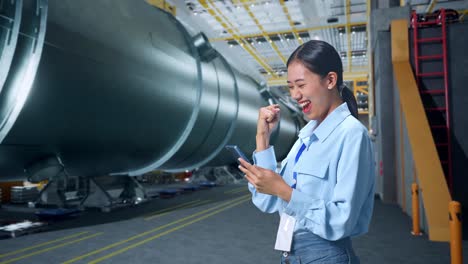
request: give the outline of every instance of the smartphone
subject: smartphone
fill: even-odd
[[[250,159],[247,158],[247,157],[240,149],[237,145],[226,145],[225,148],[230,151],[233,156],[238,163],[239,163],[238,158],[241,158],[250,163],[251,163]]]

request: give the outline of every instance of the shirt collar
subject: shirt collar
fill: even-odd
[[[317,120],[312,120],[305,126],[301,129],[298,136],[303,142],[307,142],[306,138],[314,136],[319,139],[322,143],[341,122],[351,114],[349,110],[346,102],[343,103],[335,109],[320,123],[317,128]],[[309,147],[312,140],[309,140],[308,144]]]

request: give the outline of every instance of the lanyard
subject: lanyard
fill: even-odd
[[[300,148],[295,158],[294,166],[296,164],[299,158],[305,149],[306,147],[307,146],[303,143]],[[297,172],[293,172],[293,183],[291,187],[294,189],[296,188],[297,178]]]

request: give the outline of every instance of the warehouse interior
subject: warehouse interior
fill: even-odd
[[[375,171],[375,204],[369,232],[353,239],[353,246],[362,263],[466,263],[468,256],[468,222],[461,215],[468,210],[468,181],[465,176],[468,166],[468,122],[464,110],[468,104],[468,58],[466,54],[468,26],[468,0],[80,0],[11,0],[0,2],[0,263],[279,263],[281,255],[274,247],[279,221],[278,215],[261,213],[253,204],[246,180],[225,145],[237,145],[248,157],[255,151],[258,108],[277,103],[282,111],[279,125],[271,135],[278,162],[285,158],[296,140],[299,132],[309,121],[287,87],[287,59],[297,47],[310,40],[326,41],[337,50],[342,60],[344,81],[357,100],[359,117],[373,143]]]

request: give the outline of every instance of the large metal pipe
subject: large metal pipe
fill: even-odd
[[[201,34],[193,38],[173,16],[142,1],[124,0],[79,0],[37,0],[23,2],[20,32],[11,68],[2,65],[0,77],[7,72],[8,76],[0,95],[0,121],[11,126],[0,126],[0,179],[26,178],[25,167],[50,157],[58,157],[70,174],[88,176],[111,174],[116,175],[139,175],[155,169],[182,170],[209,165],[220,165],[232,162],[222,151],[225,144],[236,144],[246,151],[253,151],[255,144],[256,119],[259,107],[268,103],[259,93],[261,87],[255,81],[232,68],[224,58],[212,50]],[[299,124],[291,112],[284,108],[276,141],[277,154],[283,157],[295,139]],[[11,2],[21,6],[21,0]],[[15,115],[4,115],[11,112]]]

